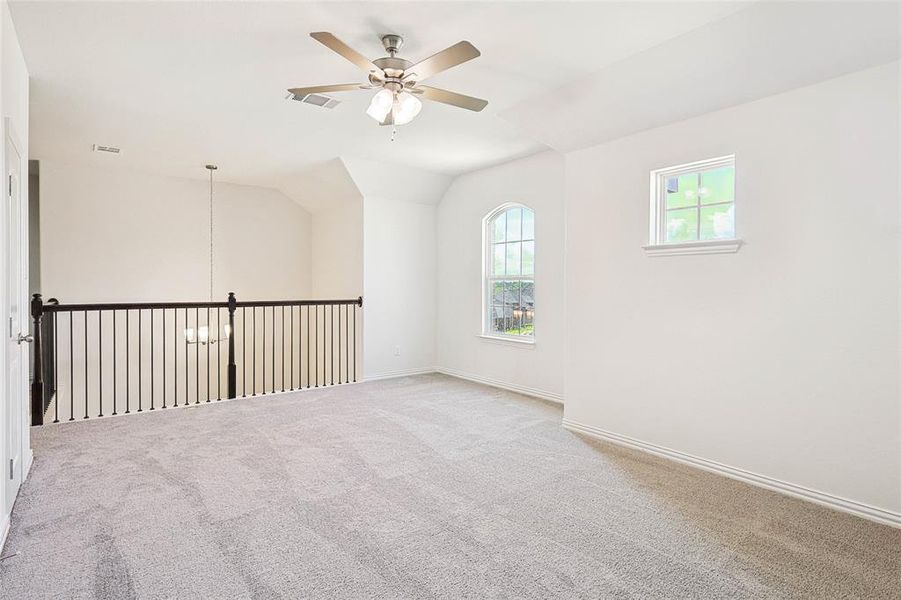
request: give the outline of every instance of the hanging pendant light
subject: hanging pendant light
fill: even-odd
[[[201,326],[197,325],[196,333],[194,328],[186,328],[183,330],[185,341],[190,344],[214,344],[228,339],[231,334],[231,327],[227,324],[223,327],[224,337],[211,339],[210,334],[209,325]],[[213,172],[219,168],[211,163],[204,166],[209,172],[210,191],[209,196],[209,232],[210,240],[209,263],[209,302],[213,301],[213,228]]]

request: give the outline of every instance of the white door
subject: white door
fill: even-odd
[[[5,184],[6,209],[8,309],[6,328],[7,345],[6,436],[5,457],[3,475],[7,480],[6,507],[12,506],[23,479],[23,430],[25,426],[26,404],[25,370],[27,366],[27,357],[24,353],[29,346],[22,343],[24,336],[22,332],[28,332],[27,310],[24,310],[25,272],[23,265],[23,215],[20,183],[21,155],[7,133],[6,140],[6,179]]]

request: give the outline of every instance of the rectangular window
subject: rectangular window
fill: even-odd
[[[649,248],[654,246],[735,240],[735,174],[734,155],[657,170],[651,173],[652,192]]]
[[[534,223],[534,214],[531,209],[518,205],[508,205],[494,212],[486,218],[485,317],[484,335],[518,339],[524,341],[532,339],[534,334],[534,262],[535,258]]]

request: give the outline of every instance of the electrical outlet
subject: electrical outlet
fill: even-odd
[[[394,356],[400,356],[401,352],[400,346],[395,346],[394,351]]]

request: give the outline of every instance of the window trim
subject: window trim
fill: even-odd
[[[489,229],[489,225],[495,217],[511,208],[522,208],[530,210],[535,216],[535,210],[526,204],[518,202],[506,202],[494,208],[483,217],[481,227],[482,250],[481,297],[480,306],[481,316],[480,320],[481,326],[478,337],[490,342],[511,342],[517,345],[523,345],[534,346],[536,338],[537,322],[536,316],[532,316],[533,330],[532,336],[510,335],[491,331],[488,316],[491,300],[490,296],[491,290],[489,283],[493,253],[489,253],[489,248],[493,248],[493,244],[490,239],[492,233]],[[536,281],[537,264],[533,264],[533,272],[532,276],[515,275],[505,276],[503,279]],[[533,243],[536,258],[538,253],[537,247],[538,227],[536,218]]]
[[[735,155],[731,154],[653,170],[650,175],[649,210],[649,225],[648,244],[642,247],[649,256],[662,256],[688,254],[734,253],[742,246],[742,239],[738,236],[737,199],[734,194],[732,202],[735,218],[734,226],[735,236],[728,238],[682,242],[666,242],[664,227],[666,210],[664,205],[665,197],[663,186],[667,177],[677,176],[687,173],[709,170],[725,166],[735,167]]]

